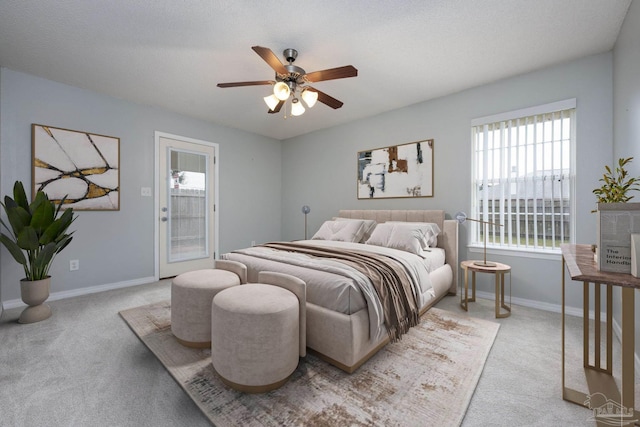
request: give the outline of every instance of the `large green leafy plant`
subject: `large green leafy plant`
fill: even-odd
[[[75,219],[72,208],[67,209],[59,216],[60,209],[64,202],[65,197],[57,208],[44,192],[38,191],[33,201],[29,203],[26,196],[23,185],[20,181],[16,181],[13,191],[14,198],[5,195],[3,206],[9,225],[0,219],[2,226],[8,233],[0,233],[0,240],[8,250],[16,261],[23,266],[27,280],[31,281],[40,280],[48,277],[48,272],[54,258],[61,251],[71,242],[73,232],[67,233],[68,228]]]
[[[597,197],[597,203],[625,203],[632,199],[633,195],[627,194],[631,191],[640,191],[640,179],[635,177],[628,177],[629,173],[624,167],[633,160],[633,156],[628,158],[619,158],[617,167],[613,170],[607,165],[605,165],[606,172],[599,181],[603,182],[602,186],[593,190],[593,192]]]

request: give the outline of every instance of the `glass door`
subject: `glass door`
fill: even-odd
[[[160,172],[159,205],[160,218],[159,229],[159,278],[171,277],[186,271],[208,268],[213,268],[215,252],[214,243],[214,183],[215,151],[214,147],[169,138],[161,137],[159,145],[159,163]]]

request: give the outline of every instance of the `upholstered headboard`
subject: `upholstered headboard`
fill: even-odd
[[[457,293],[458,277],[458,222],[455,220],[446,220],[444,210],[339,210],[339,216],[344,218],[363,219],[375,220],[378,224],[389,221],[418,222],[423,222],[436,223],[443,232],[438,236],[438,247],[445,249],[445,262],[450,265],[453,272],[453,282],[451,286],[450,293]]]

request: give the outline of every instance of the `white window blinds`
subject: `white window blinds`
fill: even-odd
[[[573,225],[572,206],[573,155],[575,134],[575,99],[472,121],[473,167],[472,218],[491,222],[487,227],[487,246],[548,251],[557,251],[561,243],[570,242]],[[472,227],[472,244],[484,242],[484,226]]]

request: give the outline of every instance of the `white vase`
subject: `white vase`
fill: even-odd
[[[50,307],[44,303],[49,296],[50,288],[50,276],[44,279],[35,281],[29,281],[23,278],[20,282],[21,290],[21,300],[29,306],[20,314],[18,322],[24,324],[38,322],[49,318],[52,314]]]

